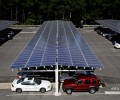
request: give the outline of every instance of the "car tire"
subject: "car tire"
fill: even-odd
[[[90,88],[89,91],[90,94],[94,94],[96,91],[96,89],[94,88]]]
[[[71,88],[68,88],[65,90],[67,95],[68,93],[69,95],[73,93],[71,92],[73,92]]]
[[[16,91],[18,93],[22,93],[22,89],[21,88],[17,88]]]
[[[46,91],[46,89],[45,88],[41,88],[40,91],[41,93],[45,93]]]

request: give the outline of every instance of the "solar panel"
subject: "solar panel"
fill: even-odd
[[[118,33],[120,33],[120,20],[96,20],[96,22],[102,25],[107,27],[112,30]]]
[[[0,23],[0,31],[4,30],[4,29],[9,27],[14,24],[18,23],[18,21],[13,21],[5,20],[1,20]]]
[[[59,46],[58,51],[59,51],[58,54],[59,54],[58,57],[58,62],[60,65],[69,66],[67,65],[71,66],[90,67],[101,67],[103,66],[94,54],[87,44],[83,39],[79,32],[78,32],[73,24],[69,21],[65,21],[61,22],[60,20],[59,25],[59,40],[58,44],[59,42],[58,48]]]
[[[32,39],[26,46],[11,66],[13,68],[23,68],[34,67],[47,66],[56,65],[56,60],[58,64],[58,65],[67,66],[93,67],[102,67],[102,65],[83,39],[80,34],[76,29],[73,24],[69,21],[47,21],[43,23],[43,24]],[[58,54],[57,52],[58,49]]]
[[[56,35],[57,27],[56,29],[57,23],[55,22],[44,22],[40,29],[38,30],[36,34],[28,44],[23,50],[21,53],[14,62],[11,67],[14,68],[19,68],[34,67],[55,65],[56,59]]]

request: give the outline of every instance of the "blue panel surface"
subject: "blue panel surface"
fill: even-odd
[[[120,34],[120,20],[96,20],[96,22],[104,26],[105,26],[110,29]]]
[[[5,20],[1,20],[0,23],[0,31],[1,31],[9,27],[14,24],[18,23],[18,21],[13,21]]]
[[[51,65],[55,65],[56,57],[56,34],[57,30],[56,25],[57,27],[56,23],[57,24],[56,22],[51,22],[47,21],[49,22],[44,22],[43,24],[37,32],[36,34],[28,44],[23,50],[14,62],[11,67],[14,68],[20,68],[33,67],[46,66]]]
[[[26,46],[11,66],[11,68],[23,68],[34,67],[47,66],[56,65],[56,60],[58,64],[59,65],[65,66],[69,66],[88,67],[101,67],[103,66],[99,61],[87,44],[83,39],[80,34],[76,29],[73,24],[69,21],[47,21],[43,23],[43,24],[39,29],[35,35],[32,39]]]
[[[58,61],[59,65],[69,66],[73,66],[88,67],[101,67],[103,66],[94,54],[87,44],[83,39],[79,32],[76,29],[73,24],[69,21],[63,21],[61,22],[60,20],[59,25],[59,32],[58,30],[59,36],[58,37],[59,42],[58,49],[59,53],[58,51]]]

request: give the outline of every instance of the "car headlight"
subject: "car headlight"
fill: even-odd
[[[46,88],[48,88],[52,87],[50,85]]]

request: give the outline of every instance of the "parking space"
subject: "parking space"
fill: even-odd
[[[104,68],[96,70],[95,73],[102,81],[106,83],[106,87],[105,88],[101,88],[94,96],[101,97],[101,95],[109,94],[113,94],[111,93],[114,92],[113,95],[116,91],[116,94],[120,94],[120,72],[119,74],[120,66],[120,60],[119,62],[120,56],[120,50],[113,47],[112,43],[103,37],[102,37],[93,30],[94,29],[88,30],[84,28],[83,29],[83,30],[78,29],[81,32],[82,36],[86,41],[92,49],[104,66]],[[1,85],[0,88],[0,93],[1,93],[8,97],[13,97],[20,96],[18,97],[25,96],[45,96],[43,95],[53,96],[55,88],[53,86],[53,90],[45,93],[33,92],[24,92],[20,94],[13,92],[11,92],[10,87],[9,87],[12,82],[15,77],[16,79],[17,70],[12,71],[9,67],[16,57],[21,51],[24,47],[31,39],[34,35],[35,34],[35,30],[33,29],[34,31],[29,30],[29,28],[25,29],[24,29],[19,33],[11,40],[8,41],[1,46],[0,47],[0,69],[1,67],[0,74],[0,83],[5,83],[6,86]],[[71,94],[74,96],[80,96],[84,95],[84,96],[88,95],[92,96],[87,92],[79,92]],[[60,91],[62,96],[66,96],[68,95],[64,92],[63,91],[61,87]],[[33,32],[34,33],[29,33],[29,32]],[[54,86],[54,83],[53,84]],[[6,88],[3,88],[4,87]]]

